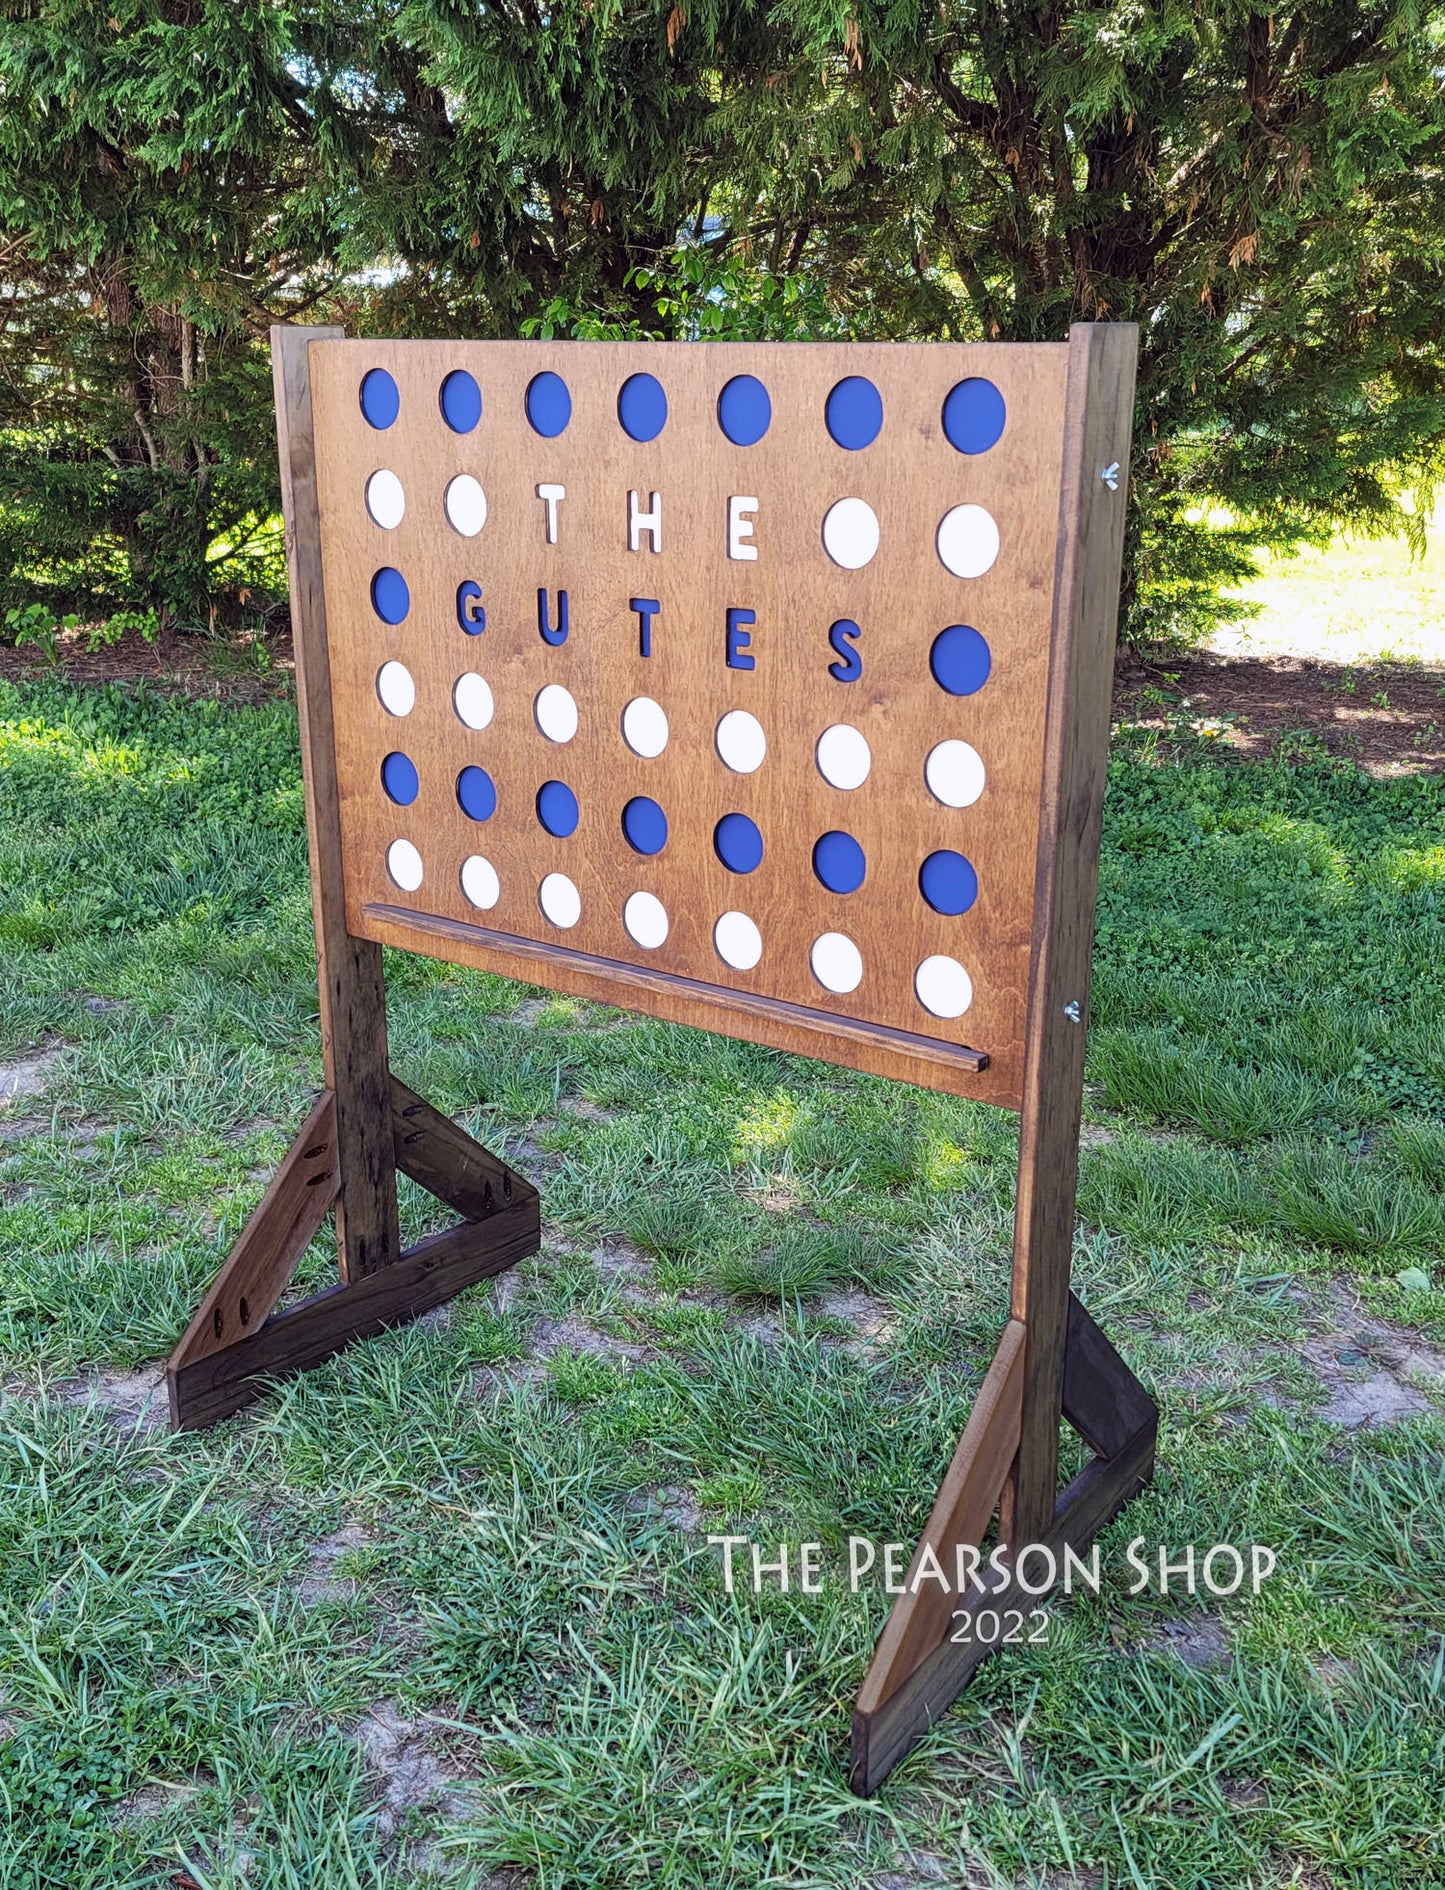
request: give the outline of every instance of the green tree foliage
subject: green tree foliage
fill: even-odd
[[[692,0],[307,0],[0,0],[0,196],[7,323],[0,347],[0,587],[78,609],[101,593],[194,615],[260,580],[273,494],[264,323],[308,308],[362,332],[1061,338],[1075,319],[1138,320],[1143,342],[1126,606],[1130,634],[1196,635],[1257,546],[1297,543],[1337,527],[1398,528],[1402,493],[1430,490],[1445,456],[1440,308],[1445,305],[1445,116],[1440,15],[1400,0],[1310,0],[1274,13],[1232,0],[996,5],[993,0],[791,0],[787,6]],[[1203,516],[1225,503],[1231,530]]]

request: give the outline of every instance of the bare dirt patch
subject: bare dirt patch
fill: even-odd
[[[365,1758],[379,1776],[384,1798],[378,1824],[389,1834],[409,1811],[426,1808],[455,1819],[470,1807],[463,1789],[466,1775],[439,1756],[428,1740],[433,1723],[427,1716],[404,1719],[385,1701],[375,1704],[356,1726],[354,1737]]]
[[[1300,1341],[1300,1349],[1321,1380],[1329,1396],[1321,1415],[1348,1430],[1393,1423],[1430,1412],[1445,1394],[1445,1355],[1405,1328],[1363,1312],[1348,1286],[1338,1282],[1330,1291],[1320,1324]]]
[[[294,690],[294,653],[289,633],[273,633],[262,642],[165,633],[152,645],[136,631],[127,631],[113,646],[92,651],[86,650],[84,627],[57,637],[57,662],[53,665],[37,647],[0,645],[0,679],[33,682],[53,677],[79,687],[132,686],[140,682],[163,693],[217,699],[246,704],[288,695]]]
[[[314,1543],[310,1549],[308,1570],[297,1585],[296,1594],[304,1606],[313,1607],[332,1600],[354,1598],[358,1592],[358,1583],[338,1573],[338,1565],[346,1555],[364,1550],[374,1542],[374,1536],[358,1523],[349,1521],[331,1534]]]
[[[67,1047],[52,1041],[23,1056],[0,1063],[0,1116],[12,1111],[18,1101],[40,1095],[45,1090],[50,1073],[63,1056]]]
[[[1376,777],[1445,770],[1445,667],[1405,664],[1338,665],[1283,655],[1258,658],[1204,654],[1181,658],[1124,652],[1115,673],[1115,719],[1167,734],[1181,715],[1196,726],[1217,724],[1219,743],[1250,759],[1268,759],[1280,752],[1282,739],[1307,732],[1326,753],[1354,762]]]
[[[1228,1633],[1222,1622],[1212,1616],[1204,1615],[1187,1619],[1170,1620],[1163,1623],[1157,1636],[1145,1643],[1146,1647],[1170,1651],[1189,1666],[1202,1669],[1220,1666],[1228,1660],[1230,1648]]]
[[[100,1371],[70,1382],[62,1390],[63,1401],[72,1405],[93,1405],[103,1410],[117,1423],[128,1429],[155,1430],[165,1428],[169,1422],[169,1407],[162,1364],[150,1364],[131,1371]]]

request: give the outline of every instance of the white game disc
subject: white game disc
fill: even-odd
[[[464,861],[460,874],[460,883],[465,896],[473,906],[486,910],[493,908],[499,899],[500,891],[499,878],[492,864],[483,856],[473,854]]]
[[[578,725],[578,710],[574,698],[566,688],[558,684],[548,684],[537,695],[534,705],[534,716],[539,730],[550,741],[561,744],[570,741],[576,733]]]
[[[810,963],[814,975],[823,987],[833,993],[846,994],[856,989],[863,977],[863,962],[858,947],[850,938],[840,933],[828,933],[819,937],[813,944],[810,955]]]
[[[990,513],[977,504],[964,504],[952,508],[940,522],[937,533],[937,552],[948,571],[961,578],[979,577],[989,570],[997,558],[1000,546],[998,526]]]
[[[973,805],[980,797],[985,787],[985,771],[982,759],[974,748],[966,742],[954,739],[941,742],[930,751],[925,764],[925,779],[930,792],[945,806],[958,809]]]
[[[561,929],[569,929],[577,923],[581,910],[580,894],[572,880],[562,873],[551,873],[544,878],[539,888],[539,903],[544,916],[553,924]]]
[[[714,943],[719,956],[727,964],[737,970],[752,970],[759,962],[762,954],[763,942],[759,929],[750,917],[738,911],[729,911],[720,916],[714,929]]]
[[[878,551],[880,530],[877,517],[870,505],[860,498],[849,497],[837,501],[830,507],[823,520],[822,536],[825,549],[834,563],[845,569],[855,570],[867,565]]]
[[[446,488],[444,506],[449,523],[458,534],[467,537],[476,536],[483,528],[487,515],[487,504],[483,488],[471,474],[461,474],[452,479]]]
[[[668,935],[669,923],[667,912],[659,899],[644,890],[631,895],[624,904],[623,915],[625,928],[634,941],[645,949],[655,949],[663,944]]]
[[[973,989],[970,975],[959,962],[947,955],[933,955],[922,961],[915,972],[915,991],[922,1006],[937,1018],[950,1019],[960,1017],[972,1003]]]
[[[850,790],[857,788],[867,778],[871,765],[871,752],[866,739],[856,728],[846,724],[837,724],[827,729],[819,739],[816,750],[817,766],[824,779],[836,788]]]
[[[415,685],[411,674],[403,664],[393,660],[384,664],[376,676],[376,690],[379,701],[388,714],[399,717],[409,714],[415,703]]]
[[[494,700],[490,687],[481,676],[473,672],[466,672],[454,684],[453,697],[455,712],[466,727],[475,730],[484,729],[492,722],[494,711]]]
[[[401,522],[405,509],[404,491],[399,477],[390,470],[382,469],[373,473],[367,481],[365,489],[365,506],[374,523],[383,529],[392,530]]]
[[[416,847],[406,839],[396,839],[390,846],[387,853],[387,868],[392,879],[401,890],[411,892],[419,888],[423,879],[423,866],[421,857]]]
[[[760,767],[766,755],[766,738],[761,724],[747,711],[735,710],[724,715],[717,726],[714,738],[719,756],[731,770],[740,774],[750,774]]]
[[[668,719],[662,707],[653,699],[643,696],[630,700],[623,711],[622,724],[623,738],[631,750],[642,758],[655,758],[666,749],[669,736]]]

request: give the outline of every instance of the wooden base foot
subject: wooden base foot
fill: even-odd
[[[167,1364],[167,1380],[173,1428],[202,1428],[258,1399],[270,1379],[304,1369],[387,1327],[401,1324],[536,1251],[540,1244],[540,1200],[535,1188],[394,1077],[391,1098],[396,1167],[467,1217],[459,1224],[412,1247],[364,1276],[336,1285],[279,1314],[273,1310],[339,1193],[334,1095],[324,1091]]]
[[[912,1562],[904,1593],[897,1597],[863,1681],[853,1713],[850,1784],[857,1794],[869,1797],[956,1698],[983,1660],[999,1646],[999,1616],[1011,1607],[1027,1613],[1044,1598],[1019,1586],[1011,1569],[980,1569],[975,1580],[957,1588],[957,1548],[979,1548],[1018,1448],[1024,1328],[1010,1321]],[[1061,1567],[1065,1546],[1082,1556],[1094,1537],[1152,1476],[1158,1410],[1083,1306],[1070,1294],[1062,1412],[1097,1455],[1057,1498],[1052,1522],[1039,1541]],[[1024,1571],[1035,1584],[1048,1559],[1039,1554]]]

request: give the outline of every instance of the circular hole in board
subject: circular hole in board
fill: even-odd
[[[484,856],[471,855],[463,863],[460,873],[460,883],[464,895],[473,906],[479,909],[490,910],[497,904],[500,894],[500,883],[495,868]]]
[[[753,920],[742,912],[730,911],[720,916],[714,928],[714,944],[719,957],[732,968],[745,971],[753,969],[759,963],[763,948],[761,933]]]
[[[767,745],[763,728],[756,718],[746,711],[736,710],[723,715],[715,731],[715,744],[720,757],[728,768],[740,774],[751,774],[760,767],[766,755]]]
[[[411,892],[419,888],[423,879],[422,859],[417,849],[411,842],[404,839],[397,839],[389,846],[387,854],[387,867],[390,877],[401,890]]]
[[[474,537],[480,533],[486,521],[487,503],[483,489],[475,477],[469,474],[459,474],[448,483],[444,497],[444,507],[449,524],[461,536]]]
[[[816,749],[816,763],[820,773],[829,784],[841,790],[850,791],[860,786],[869,774],[871,766],[871,751],[865,737],[852,725],[839,724],[829,727],[819,738]]]
[[[578,709],[574,698],[566,688],[558,684],[547,684],[538,694],[534,703],[534,716],[538,729],[548,740],[558,744],[565,744],[575,736],[578,726]]]
[[[843,569],[856,570],[866,566],[877,553],[880,540],[879,522],[871,506],[859,497],[844,497],[830,506],[823,520],[822,537],[825,550],[832,561]]]
[[[375,430],[387,430],[395,421],[399,412],[399,393],[395,380],[385,369],[378,368],[368,371],[360,383],[359,396],[361,409],[366,420]]]
[[[978,890],[977,872],[966,857],[954,850],[944,849],[930,854],[924,861],[919,873],[919,886],[925,901],[934,911],[947,916],[957,916],[969,910],[976,901]]]
[[[825,423],[830,437],[841,447],[854,451],[864,449],[877,438],[883,423],[883,402],[877,387],[865,377],[850,376],[837,383],[828,395],[825,405]]]
[[[563,873],[550,873],[540,883],[538,895],[540,909],[549,922],[561,929],[569,929],[575,925],[580,917],[581,905],[580,895],[574,882]]]
[[[382,665],[376,676],[376,693],[383,709],[392,716],[403,717],[410,713],[415,703],[416,693],[414,681],[408,669],[400,662],[393,660]]]
[[[810,954],[810,967],[819,984],[834,994],[847,994],[856,989],[863,977],[863,960],[857,945],[846,935],[834,932],[821,935],[813,944]]]
[[[482,399],[479,387],[473,376],[465,370],[455,370],[446,376],[440,388],[439,403],[445,423],[454,433],[463,434],[473,431],[480,421],[482,410]]]
[[[926,958],[917,968],[915,975],[915,991],[921,1005],[933,1015],[942,1019],[953,1019],[963,1015],[972,1002],[973,988],[969,974],[958,961],[947,955],[937,954]]]
[[[495,812],[497,804],[495,785],[490,775],[483,768],[473,765],[462,769],[457,777],[456,792],[458,804],[471,819],[480,822],[488,821]]]
[[[373,472],[367,480],[364,497],[367,511],[375,524],[385,530],[396,529],[405,513],[405,496],[401,481],[393,471],[383,468]]]
[[[628,702],[622,714],[622,734],[627,746],[640,757],[650,759],[656,758],[665,750],[669,737],[669,723],[665,712],[655,700],[647,697],[637,697]]]
[[[935,745],[925,761],[925,779],[930,792],[944,806],[959,809],[972,805],[980,798],[985,786],[985,768],[981,757],[971,745],[961,740],[951,739]]]
[[[935,680],[947,693],[957,696],[970,696],[982,688],[991,671],[991,651],[985,638],[973,626],[952,624],[936,637],[930,651],[930,669]]]
[[[734,444],[748,447],[762,439],[770,426],[772,414],[770,396],[762,382],[749,374],[731,378],[722,389],[718,403],[718,422],[726,437]]]
[[[981,505],[964,504],[952,508],[940,522],[937,533],[937,549],[940,560],[953,575],[967,579],[980,577],[991,568],[998,556],[1000,543],[998,527],[991,514]]]
[[[625,903],[623,911],[624,926],[631,938],[644,949],[653,950],[661,946],[668,936],[669,926],[668,915],[661,901],[654,895],[644,890],[632,894]]]
[[[660,434],[667,420],[668,406],[665,390],[652,374],[640,373],[632,376],[623,384],[618,397],[618,415],[620,424],[632,440],[642,443],[650,442]]]
[[[494,698],[490,687],[483,677],[474,672],[467,672],[458,678],[453,690],[454,710],[459,720],[471,730],[481,730],[490,725],[494,714]]]

